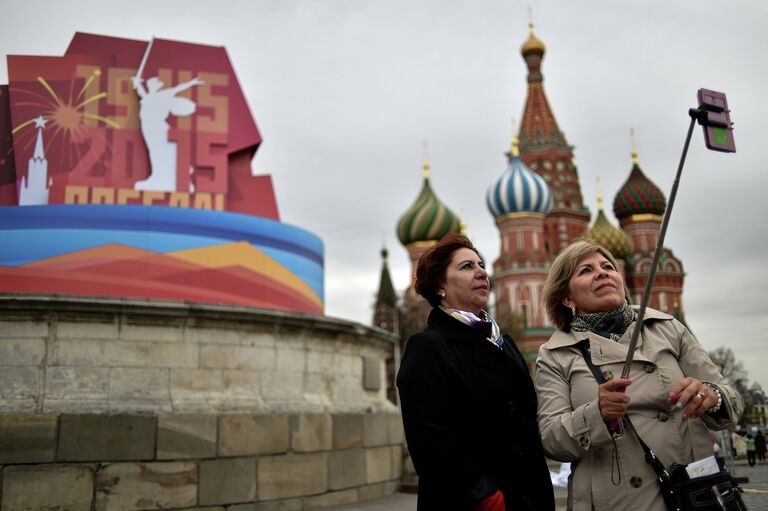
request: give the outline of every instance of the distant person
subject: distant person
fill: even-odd
[[[766,439],[762,431],[758,430],[755,437],[755,443],[757,460],[762,462],[766,462]]]
[[[621,379],[621,375],[632,331],[639,326],[635,309],[628,305],[624,280],[612,255],[601,246],[585,241],[578,241],[565,248],[553,262],[542,293],[549,317],[558,329],[540,349],[537,363],[536,386],[539,396],[539,422],[544,449],[549,457],[562,462],[571,462],[573,474],[569,486],[569,509],[576,511],[600,511],[633,509],[647,511],[667,511],[656,474],[645,461],[645,455],[636,435],[630,431],[611,432],[606,423],[629,416],[638,434],[668,468],[673,463],[684,464],[714,455],[707,429],[722,430],[734,426],[743,411],[743,402],[738,392],[721,374],[706,352],[684,325],[671,316],[652,309],[646,311],[629,379]],[[587,356],[591,360],[604,383],[598,383],[587,363]]]
[[[746,434],[746,449],[747,459],[749,466],[756,466],[756,448],[755,441],[751,434]]]
[[[551,511],[555,509],[553,490],[536,423],[536,395],[526,362],[512,339],[503,332],[486,310],[490,285],[485,265],[471,242],[464,236],[451,233],[423,254],[417,265],[415,290],[433,306],[425,331],[411,337],[407,343],[397,379],[406,439],[419,480],[417,509],[421,511]]]

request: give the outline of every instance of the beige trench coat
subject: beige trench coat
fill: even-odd
[[[539,399],[538,420],[544,448],[548,456],[555,460],[572,463],[572,474],[569,483],[568,510],[666,511],[654,473],[644,460],[644,452],[633,433],[611,435],[601,417],[597,399],[598,385],[577,347],[578,342],[588,340],[593,362],[607,379],[620,376],[633,329],[633,323],[618,342],[587,332],[556,332],[540,349],[537,363],[536,386]],[[632,383],[627,389],[630,402],[628,413],[638,433],[665,465],[685,464],[714,454],[707,429],[719,430],[733,426],[743,412],[743,401],[735,388],[723,378],[703,348],[683,325],[672,317],[652,309],[647,308],[630,375]],[[669,390],[686,376],[715,384],[723,395],[723,412],[716,419],[706,414],[699,419],[682,420],[682,414],[673,410],[666,402]]]

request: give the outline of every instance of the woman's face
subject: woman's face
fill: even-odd
[[[589,313],[607,311],[619,307],[624,301],[624,283],[621,275],[609,260],[599,252],[595,252],[586,256],[580,260],[569,282],[568,294],[562,302],[568,309],[575,305],[578,312]]]
[[[487,304],[490,286],[488,276],[482,261],[475,252],[467,248],[461,248],[454,252],[451,260],[447,268],[445,278],[439,294],[444,294],[443,302],[449,307],[471,312],[477,315]]]

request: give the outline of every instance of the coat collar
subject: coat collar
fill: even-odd
[[[546,344],[546,348],[555,349],[568,346],[574,346],[580,342],[592,338],[599,338],[599,335],[588,332],[577,332],[573,331],[565,332],[561,330],[557,330]],[[670,320],[674,319],[672,316],[651,308],[646,308],[645,314],[643,320],[644,323],[650,320]],[[633,322],[622,337],[622,341],[630,335],[636,323]],[[642,335],[638,343],[642,344]],[[639,308],[633,305],[634,310]]]

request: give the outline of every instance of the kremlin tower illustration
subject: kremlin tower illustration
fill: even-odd
[[[613,226],[605,213],[602,195],[598,194],[597,214],[590,228],[590,211],[583,201],[573,150],[558,125],[543,86],[542,62],[547,49],[529,24],[529,37],[521,47],[521,54],[528,68],[527,95],[518,134],[513,140],[506,169],[489,186],[485,198],[486,206],[498,229],[500,240],[499,254],[492,261],[492,313],[504,328],[518,324],[513,336],[532,368],[540,345],[549,339],[554,330],[546,315],[542,298],[543,285],[552,261],[561,250],[578,239],[590,239],[607,248],[618,261],[634,302],[639,302],[647,279],[666,204],[664,194],[641,170],[636,149],[631,152],[632,164],[627,179],[615,196],[612,209],[620,227]],[[413,291],[413,277],[419,256],[446,234],[462,231],[460,219],[438,199],[429,182],[429,165],[425,157],[423,186],[419,196],[397,222],[397,234],[411,261],[411,281],[398,302],[389,274],[386,251],[382,252],[382,276],[376,301],[374,323],[399,335],[402,347],[409,337],[423,328],[430,305]],[[668,248],[664,249],[648,305],[673,315],[684,322],[682,299],[684,275],[682,262]],[[478,197],[470,207],[478,207],[482,197]]]
[[[19,193],[19,205],[44,205],[48,204],[49,189],[51,184],[47,169],[48,163],[45,157],[43,137],[43,130],[47,121],[41,116],[34,120],[34,122],[37,132],[33,155],[28,162],[28,168],[26,176],[21,179]]]

